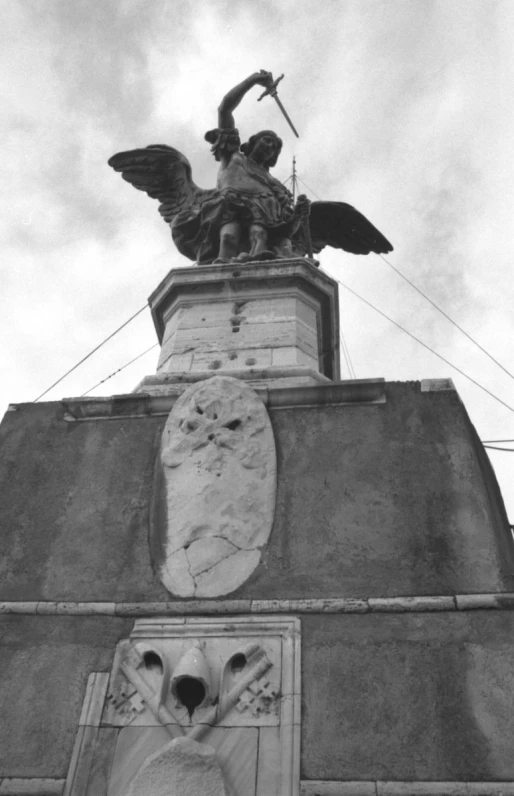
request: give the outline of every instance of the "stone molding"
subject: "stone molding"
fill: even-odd
[[[385,597],[381,598],[348,598],[259,600],[255,599],[197,600],[158,602],[119,602],[25,601],[0,601],[0,614],[41,615],[76,615],[90,616],[99,615],[123,617],[168,616],[182,617],[183,622],[193,621],[187,618],[200,615],[261,614],[275,613],[284,614],[308,614],[417,613],[480,610],[514,610],[514,593],[490,593],[484,594]]]
[[[0,776],[0,796],[62,796],[65,780],[61,779],[43,778],[16,778],[8,777],[2,779]]]
[[[109,737],[100,737],[100,723],[109,681],[109,673],[99,672],[94,672],[89,675],[75,742],[63,791],[61,796],[94,796],[97,787],[94,776],[95,762],[94,758],[97,747],[101,746],[104,750],[111,746],[114,740],[112,731]]]
[[[349,380],[304,387],[280,388],[254,388],[257,395],[268,409],[337,405],[373,405],[386,403],[385,379],[381,377],[372,379]],[[109,419],[120,419],[153,416],[168,416],[179,395],[153,396],[143,393],[132,393],[108,397],[76,398],[64,398],[61,403],[63,412],[62,419],[68,422]],[[197,376],[199,381],[216,375],[211,371]],[[11,404],[12,411],[22,409],[23,405]],[[165,376],[147,378],[162,381]],[[256,371],[252,378],[258,378],[260,374]],[[184,390],[189,386],[190,382],[184,382]]]
[[[422,392],[427,392],[456,391],[452,378],[440,378],[438,379],[421,379],[420,390]]]
[[[391,782],[377,781],[302,781],[300,785],[300,796],[514,796],[514,782],[479,782],[475,781],[463,782],[397,781]],[[8,778],[0,779],[0,796],[63,796],[65,780],[46,778]]]
[[[410,781],[348,781],[344,782],[330,781],[301,781],[300,796],[514,796],[514,782],[494,782]]]

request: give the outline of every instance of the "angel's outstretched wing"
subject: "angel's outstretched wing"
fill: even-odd
[[[108,164],[116,171],[121,173],[122,177],[136,188],[145,192],[151,197],[160,201],[159,211],[167,223],[171,224],[180,212],[191,210],[213,195],[214,191],[201,189],[192,180],[190,163],[184,155],[174,148],[164,145],[153,145],[146,147],[116,154],[109,159]]]
[[[320,201],[311,203],[309,223],[311,234],[313,252],[317,253],[327,245],[336,248],[340,248],[353,254],[386,253],[393,250],[392,245],[362,214],[350,205],[342,202]]]

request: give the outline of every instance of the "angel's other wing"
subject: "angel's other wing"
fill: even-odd
[[[203,190],[194,184],[191,174],[191,166],[187,158],[177,150],[165,145],[152,145],[147,147],[116,154],[108,160],[108,164],[116,171],[121,173],[122,177],[136,188],[145,192],[151,197],[160,201],[159,211],[167,223],[171,224],[180,211],[190,209],[212,195],[213,190]]]
[[[385,237],[358,211],[350,205],[342,202],[320,201],[311,203],[309,221],[311,233],[313,252],[317,253],[327,245],[336,248],[340,248],[353,254],[386,253],[392,251],[393,247]]]

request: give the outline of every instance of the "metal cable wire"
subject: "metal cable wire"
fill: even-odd
[[[514,380],[514,375],[506,368],[481,345],[443,310],[419,288],[404,274],[395,266],[381,254],[378,256],[403,279],[427,301],[453,325],[463,334],[488,357],[508,375]]]
[[[514,412],[514,408],[509,405],[485,387],[463,371],[402,326],[376,307],[366,299],[361,296],[348,286],[338,279],[337,281],[347,290],[358,298],[409,336],[444,362],[451,367],[494,399],[512,412]]]
[[[87,395],[99,386],[130,365],[139,359],[147,353],[152,350],[160,344],[156,343],[129,361],[93,386],[79,397],[84,397]]]
[[[380,258],[427,301],[441,314],[464,335],[511,378],[514,379],[514,375],[491,354],[467,332],[442,309],[419,288],[399,269],[390,262],[387,258],[380,254]],[[297,177],[297,178],[316,198],[321,199],[304,181]]]
[[[75,370],[97,351],[107,342],[111,339],[147,308],[148,304],[147,303],[141,308],[125,322],[99,344],[55,382],[35,399],[33,402],[35,403],[61,382],[71,373]]]
[[[348,347],[341,327],[340,329],[340,338],[341,346],[343,353],[348,369],[351,378],[356,379],[355,371],[353,365]]]
[[[349,375],[350,379],[355,378],[352,376],[352,372],[351,368],[345,347],[344,345],[342,336],[340,334],[340,338],[341,350],[343,354],[345,360]]]
[[[354,380],[356,377],[355,371],[348,346],[346,340],[342,327],[340,319],[340,334],[341,340],[346,350],[347,357],[349,362],[350,371]]]
[[[296,174],[296,179],[304,185],[318,200],[322,201],[320,196],[314,191],[300,178]]]
[[[505,407],[514,412],[514,408],[507,404],[482,385],[428,346],[407,330],[339,280],[337,280],[340,284],[369,306],[434,354]],[[514,379],[513,375],[494,357],[430,298],[381,254],[379,255],[387,265],[388,265],[427,301],[487,356],[509,376]],[[490,446],[487,442],[505,443],[514,441],[514,440],[495,440],[483,441],[484,447],[495,450],[510,451],[514,452],[514,449],[510,449]],[[321,201],[321,197],[300,178],[296,174],[296,179],[304,185],[315,197]],[[341,340],[343,353],[347,362],[343,338],[341,333]]]

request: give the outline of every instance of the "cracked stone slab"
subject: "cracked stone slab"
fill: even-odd
[[[246,581],[257,566],[270,534],[274,515],[276,488],[276,453],[272,427],[264,404],[249,386],[237,379],[225,376],[216,376],[192,385],[178,398],[171,411],[163,431],[152,504],[150,546],[154,565],[164,586],[173,594],[181,597],[210,598],[230,593]]]

